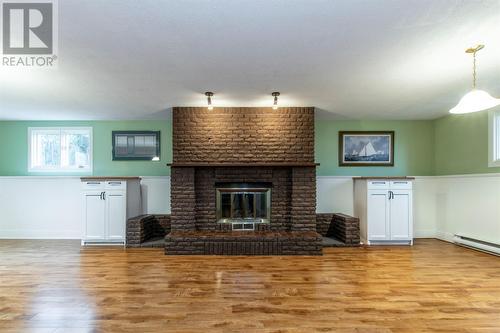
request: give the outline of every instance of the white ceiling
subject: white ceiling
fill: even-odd
[[[215,91],[214,102],[215,106],[255,106],[272,105],[271,91],[281,91],[280,105],[316,106],[320,117],[339,119],[430,119],[445,115],[470,88],[471,57],[463,52],[466,47],[482,42],[487,46],[478,55],[479,87],[500,98],[500,1],[434,0],[343,0],[254,0],[250,1],[226,0],[141,1],[133,0],[59,0],[59,67],[51,70],[8,70],[0,67],[0,119],[162,119],[168,117],[171,106],[205,106],[204,91]]]

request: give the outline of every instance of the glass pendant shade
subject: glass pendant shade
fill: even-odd
[[[455,114],[460,114],[476,112],[486,110],[494,107],[500,105],[500,99],[494,98],[488,93],[482,90],[473,89],[473,90],[463,96],[457,105],[448,112]]]
[[[468,48],[465,52],[473,55],[473,65],[472,84],[473,88],[470,92],[463,96],[457,105],[448,112],[455,114],[460,114],[471,113],[486,110],[494,107],[500,104],[500,99],[495,98],[485,91],[476,89],[476,53],[484,48],[484,45],[479,44],[475,47]]]

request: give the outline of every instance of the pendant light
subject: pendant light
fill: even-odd
[[[278,108],[278,96],[280,96],[280,93],[278,92],[274,92],[271,94],[274,98],[272,109],[275,110],[279,109]]]
[[[211,97],[215,94],[212,92],[205,92],[205,96],[207,96],[207,108],[209,111],[213,110],[212,101]]]
[[[484,45],[479,45],[475,47],[467,49],[465,52],[473,55],[473,88],[470,92],[463,96],[457,105],[448,112],[455,114],[460,114],[476,112],[485,110],[496,106],[500,104],[500,99],[495,98],[485,91],[476,89],[476,53],[480,50],[484,48]]]

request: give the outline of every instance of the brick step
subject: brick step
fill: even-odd
[[[322,237],[318,233],[309,231],[303,232],[298,231],[286,232],[216,232],[194,231],[178,231],[169,233],[165,238],[165,254],[170,255],[322,255]]]

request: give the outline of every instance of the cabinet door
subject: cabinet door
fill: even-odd
[[[392,190],[393,195],[390,201],[390,222],[391,240],[407,240],[411,239],[412,235],[411,229],[412,227],[411,219],[412,213],[412,204],[411,191],[407,190]]]
[[[109,240],[123,241],[125,238],[126,210],[126,199],[125,192],[121,191],[107,191],[106,194],[105,200],[107,204],[107,227],[108,225],[107,235]]]
[[[102,198],[102,192],[85,192],[84,195],[84,222],[85,224],[84,239],[89,241],[96,240],[101,240],[105,239],[105,228],[106,224],[105,217],[106,219],[105,208],[106,210],[105,202]]]
[[[388,190],[368,190],[367,214],[368,230],[368,240],[390,240],[389,212],[389,194]]]

